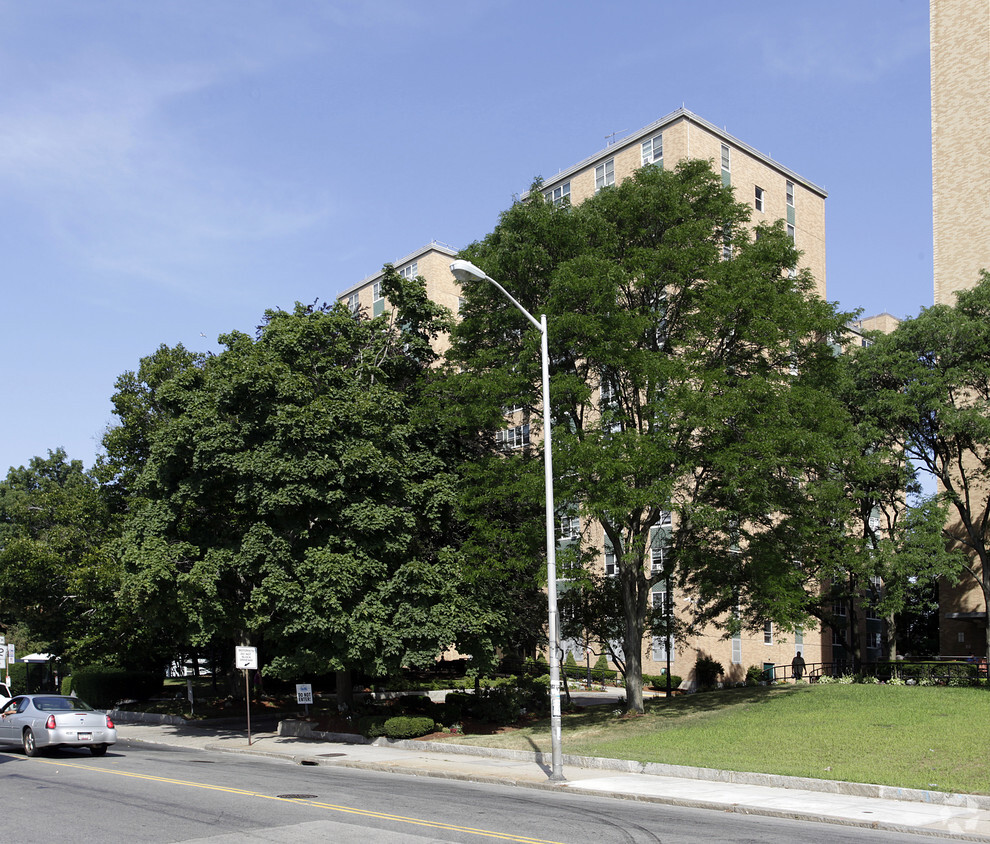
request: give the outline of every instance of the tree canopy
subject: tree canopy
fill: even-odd
[[[528,199],[506,210],[494,232],[462,253],[508,289],[529,311],[548,316],[557,501],[562,514],[579,512],[583,528],[600,523],[616,569],[608,588],[618,590],[620,641],[607,643],[626,673],[630,707],[642,709],[640,652],[644,638],[655,625],[650,598],[653,588],[676,581],[696,589],[712,617],[731,604],[744,614],[788,616],[783,608],[760,599],[786,574],[779,560],[770,570],[740,564],[740,532],[764,524],[782,485],[801,472],[813,436],[807,418],[813,406],[823,427],[834,410],[822,413],[816,381],[835,358],[825,339],[842,331],[847,317],[814,295],[813,278],[796,268],[799,256],[781,224],[749,228],[747,206],[737,203],[707,162],[687,161],[668,171],[650,166],[574,208],[545,202],[536,184]],[[539,370],[538,339],[518,312],[484,281],[465,284],[465,304],[450,354],[496,419],[501,408],[520,406],[536,420]],[[670,533],[657,535],[673,512]],[[526,448],[512,458],[526,461]]]
[[[924,309],[916,318],[905,320],[890,335],[877,337],[872,345],[857,355],[857,377],[861,385],[865,412],[887,429],[899,448],[938,480],[941,497],[951,516],[944,524],[944,538],[957,553],[957,571],[979,590],[985,611],[990,600],[990,548],[987,535],[990,528],[990,275],[985,270],[975,288],[958,292],[955,306],[939,305]],[[986,646],[990,658],[990,635]]]
[[[434,374],[432,342],[448,325],[448,314],[427,299],[421,282],[405,280],[388,267],[382,289],[393,307],[373,320],[339,305],[267,312],[255,338],[237,331],[221,337],[225,350],[214,356],[192,356],[182,348],[162,349],[120,379],[115,399],[122,425],[108,433],[106,470],[130,490],[135,509],[119,548],[125,567],[121,597],[174,647],[249,642],[260,646],[268,672],[286,677],[355,669],[377,677],[401,666],[425,664],[485,622],[462,579],[455,518],[456,486],[451,446],[435,415],[424,406],[424,387]]]

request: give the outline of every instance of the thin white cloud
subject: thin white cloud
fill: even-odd
[[[216,250],[232,249],[240,241],[286,236],[309,229],[325,218],[332,203],[302,186],[286,187],[277,175],[239,170],[205,146],[194,128],[174,118],[186,103],[239,81],[244,75],[258,73],[267,58],[258,51],[245,53],[242,43],[204,57],[145,59],[124,49],[106,54],[89,47],[47,63],[16,53],[0,39],[0,66],[5,77],[19,80],[0,91],[0,187],[7,197],[46,221],[63,247],[91,266],[166,280],[173,269]],[[271,48],[274,63],[289,49],[283,41]]]

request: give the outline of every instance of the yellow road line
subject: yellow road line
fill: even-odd
[[[241,796],[254,797],[323,809],[370,818],[394,821],[429,828],[487,836],[493,838],[525,844],[561,844],[556,842],[482,829],[462,826],[320,802],[296,798],[284,798],[254,791],[221,786],[192,781],[188,781],[61,761],[38,759],[34,759],[30,762],[94,772],[98,772],[155,782],[222,792]]]

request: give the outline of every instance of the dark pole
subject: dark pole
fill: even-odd
[[[669,700],[672,691],[671,686],[671,647],[670,624],[671,597],[669,590],[669,579],[665,581],[664,602],[665,626],[666,679],[666,695]]]

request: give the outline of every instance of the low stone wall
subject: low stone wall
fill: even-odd
[[[278,729],[278,735],[339,743],[360,744],[371,744],[372,742],[367,738],[358,734],[327,732],[315,730],[313,722],[293,719],[279,720]]]

